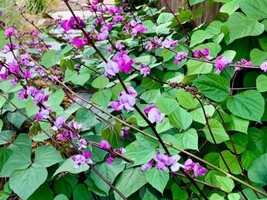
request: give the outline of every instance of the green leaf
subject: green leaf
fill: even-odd
[[[157,26],[156,27],[156,33],[157,35],[162,34],[166,35],[170,33],[170,28],[168,28],[171,24],[173,22],[167,22],[162,24],[161,24]]]
[[[236,193],[232,193],[228,194],[227,198],[228,196],[228,200],[240,200],[241,198],[240,194]]]
[[[213,35],[221,33],[221,30],[222,22],[218,21],[212,21],[205,30],[207,32],[210,34],[214,34]]]
[[[198,31],[194,31],[191,37],[190,46],[191,47],[192,47],[198,44],[203,42],[203,41],[212,37],[212,35],[211,35],[207,32],[206,32],[203,30],[196,30]]]
[[[147,188],[142,198],[142,200],[158,200],[158,198],[154,195],[156,195],[155,192],[153,192],[148,189]]]
[[[168,182],[169,178],[169,172],[159,170],[155,168],[154,168],[146,172],[145,173],[147,182],[154,188],[163,194],[163,192]]]
[[[94,114],[90,111],[89,110],[84,108],[81,108],[76,112],[75,121],[79,122],[82,126],[82,130],[84,131],[89,130],[95,125],[99,122],[96,118]]]
[[[182,200],[189,199],[188,195],[186,190],[185,190],[181,187],[180,187],[176,184],[172,184],[171,188],[173,197],[174,200]]]
[[[168,118],[164,118],[162,122],[163,123],[157,123],[156,125],[156,129],[158,133],[161,133],[166,131],[174,127],[169,123],[169,119]]]
[[[172,57],[173,59],[176,54],[168,49],[164,49],[162,52],[163,61],[166,62],[172,59]]]
[[[55,50],[50,50],[48,51],[42,55],[40,65],[42,65],[47,68],[53,67],[53,66],[57,64],[60,60],[59,56],[57,55]]]
[[[220,8],[220,12],[222,13],[226,13],[230,16],[232,14],[239,8],[238,1],[239,0],[233,0],[231,1],[226,3]]]
[[[0,170],[1,170],[3,166],[12,154],[13,153],[12,150],[5,148],[7,147],[4,147],[0,148]]]
[[[27,118],[22,114],[19,112],[15,112],[11,113],[8,113],[7,116],[7,120],[15,126],[15,127],[20,128]]]
[[[226,99],[227,99],[230,94],[230,81],[222,76],[221,76],[214,74],[206,74],[208,75],[203,75],[197,78],[194,82],[194,84],[198,90],[199,90],[207,97],[217,102],[222,102]]]
[[[266,172],[267,164],[267,154],[264,154],[257,158],[249,169],[248,172],[248,176],[250,180],[256,183],[262,184],[265,185],[267,184],[267,170]]]
[[[77,185],[76,185],[73,191],[73,198],[74,200],[93,199],[92,195],[88,189],[84,184],[79,184]]]
[[[9,177],[13,171],[20,169],[26,169],[31,163],[31,141],[28,135],[24,134],[20,134],[16,139],[14,143],[9,147],[13,152],[13,154],[12,154],[4,165],[1,171],[0,176],[1,177]]]
[[[120,146],[120,133],[122,126],[122,124],[117,122],[113,127],[113,129],[112,129],[109,127],[108,127],[102,131],[101,135],[103,139],[107,140],[113,148],[119,148]]]
[[[147,183],[145,175],[146,174],[141,171],[141,168],[131,168],[124,170],[119,176],[117,180],[116,179],[115,187],[120,191],[127,197],[128,197],[132,194],[138,190],[144,185]],[[121,199],[122,199],[115,191],[114,194],[116,200]]]
[[[29,196],[43,183],[44,183],[48,175],[48,173],[46,169],[41,167],[35,167],[33,166],[29,168],[22,170],[18,170],[12,173],[9,180],[10,188],[18,195],[23,199],[28,199]]]
[[[267,90],[267,76],[265,75],[259,75],[256,80],[256,86],[258,91],[261,92],[266,92]]]
[[[248,143],[248,136],[242,133],[236,133],[232,135],[231,134],[231,138],[236,150],[238,154],[240,154],[245,151]],[[229,149],[233,152],[234,152],[233,146],[232,145],[230,141],[226,141],[225,143]]]
[[[95,165],[96,170],[104,176],[112,185],[118,175],[119,174],[122,172],[125,167],[125,165],[120,163],[122,162],[120,160],[116,160],[111,164],[109,164],[105,162],[97,165]],[[93,172],[91,172],[90,176],[94,182],[97,187],[107,194],[109,193],[110,187],[106,182],[101,179],[98,175]]]
[[[192,6],[199,3],[203,2],[205,0],[189,0],[190,7],[191,6]]]
[[[57,150],[50,146],[40,146],[36,149],[35,154],[35,158],[33,166],[36,167],[48,167],[55,164],[60,162],[63,161],[63,160],[60,154]]]
[[[147,103],[155,103],[159,97],[160,97],[161,93],[159,89],[155,90],[150,90],[146,91],[143,93],[141,93],[143,94],[139,97]]]
[[[154,148],[152,148],[152,147],[148,142],[144,141],[140,142],[139,143],[138,150],[137,154],[135,158],[134,166],[143,164],[148,162],[154,157],[156,153]]]
[[[157,21],[157,23],[160,24],[168,22],[171,22],[174,17],[173,14],[169,13],[162,13],[158,16]]]
[[[261,20],[267,18],[267,14],[265,9],[267,6],[267,1],[265,0],[239,0],[238,2],[241,9],[247,16],[254,19]]]
[[[109,79],[106,77],[102,75],[98,77],[92,81],[92,87],[100,89],[104,89],[108,84],[109,83]]]
[[[217,185],[221,188],[219,189],[221,189],[226,192],[229,193],[232,191],[235,186],[234,181],[231,179],[227,177],[220,176],[216,175],[218,176],[215,176],[218,183]]]
[[[201,74],[206,74],[211,72],[213,68],[213,65],[212,64],[199,61],[191,60],[189,60],[187,61],[188,75]]]
[[[198,135],[195,129],[189,129],[189,130],[183,133],[177,134],[174,135],[174,136],[180,143],[179,147],[184,148],[182,149],[187,149],[198,150]]]
[[[63,194],[61,194],[57,195],[54,199],[55,200],[69,200],[67,196]]]
[[[198,106],[198,102],[192,95],[192,94],[182,89],[178,89],[180,90],[177,90],[177,98],[180,105],[186,109],[192,109],[196,108],[197,104]]]
[[[26,112],[29,117],[34,115],[37,114],[38,110],[39,112],[39,107],[35,105],[34,101],[31,99],[29,99],[26,104]]]
[[[78,178],[70,174],[65,174],[65,175],[58,178],[54,181],[54,189],[55,193],[59,194],[63,194],[67,196],[69,200],[70,198],[71,200],[71,196],[75,187],[78,183]]]
[[[182,108],[176,108],[169,116],[169,118],[170,124],[177,128],[182,129],[186,129],[191,125],[192,121],[191,115],[184,109]]]
[[[81,164],[79,168],[74,168],[74,162],[71,157],[64,161],[64,162],[56,171],[53,175],[53,177],[62,172],[69,172],[73,174],[77,174],[88,170],[89,168],[90,167],[86,164]]]
[[[58,90],[49,96],[49,98],[47,102],[45,103],[48,105],[50,105],[53,111],[58,110],[62,101],[63,101],[65,93],[64,92],[61,88],[60,90]]]
[[[232,43],[234,40],[248,36],[256,36],[261,34],[264,30],[264,25],[260,23],[256,20],[248,17],[241,13],[237,12],[236,12],[231,15],[226,23],[226,25],[229,31],[229,38],[227,41],[227,43]],[[237,25],[238,23],[238,27]]]
[[[225,198],[224,197],[219,195],[220,194],[214,193],[209,197],[209,200],[225,200]]]
[[[258,49],[254,48],[255,49],[251,50],[250,54],[250,58],[254,65],[261,65],[267,58],[267,53],[266,51],[262,51]]]
[[[264,111],[265,103],[264,99],[261,94],[257,91],[253,90],[248,90],[250,91],[245,91],[234,96],[233,96],[227,100],[227,108],[234,114],[242,118],[255,121],[260,121],[263,115]]]
[[[179,106],[178,102],[174,99],[173,98],[161,97],[162,98],[158,98],[157,102],[156,100],[156,105],[159,110],[163,113],[167,114],[168,115],[172,113],[175,109],[179,108]]]
[[[209,125],[211,129],[212,134],[214,137],[217,144],[221,143],[225,141],[229,140],[229,138],[222,125],[220,122],[214,119],[210,119],[209,121]],[[206,125],[203,130],[205,134],[208,141],[214,144],[214,142],[208,127],[208,125]]]
[[[48,183],[45,183],[43,184],[30,196],[28,200],[49,200],[53,199],[54,195],[54,192],[49,188]]]
[[[10,142],[12,138],[13,134],[14,136],[14,131],[10,130],[7,130],[0,132],[0,145],[6,144]]]
[[[222,155],[225,160],[225,161],[231,172],[231,173],[236,174],[236,175],[241,174],[242,171],[237,160],[236,156],[229,151],[227,150],[221,152]],[[225,165],[222,159],[221,157],[219,162],[220,164],[220,168],[225,171],[228,171],[228,169]]]
[[[246,134],[248,130],[249,122],[248,120],[245,120],[234,115],[231,115],[231,120],[228,122],[227,123],[228,130],[241,132]]]
[[[192,116],[193,121],[203,124],[206,124],[206,119],[204,115],[203,110],[202,108],[198,108],[190,112],[191,118]],[[215,108],[211,105],[206,105],[205,104],[204,109],[206,113],[206,115],[210,116],[210,117],[214,114],[215,110]]]
[[[93,94],[92,98],[94,103],[95,103],[101,106],[107,107],[109,105],[112,95],[112,91],[109,89],[103,89],[105,90],[101,90]]]

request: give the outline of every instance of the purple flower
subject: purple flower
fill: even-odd
[[[80,123],[73,121],[69,123],[69,127],[77,131],[81,130],[82,126]]]
[[[113,109],[117,111],[121,110],[132,111],[134,110],[133,106],[135,105],[136,101],[135,97],[137,96],[137,92],[135,91],[133,87],[129,86],[127,89],[128,93],[127,93],[124,91],[123,91],[119,94],[118,101],[114,101],[110,103],[110,105]]]
[[[28,69],[26,69],[23,73],[24,78],[27,79],[35,77],[34,76],[34,72],[32,70]]]
[[[51,111],[51,107],[49,106],[44,107],[46,108],[41,108],[35,116],[35,119],[38,121],[42,121],[40,120],[46,119],[48,118]]]
[[[79,17],[76,17],[76,19],[73,17],[72,17],[68,20],[63,20],[61,24],[62,28],[67,32],[68,30],[75,29],[85,28],[85,24],[83,20]],[[77,22],[76,20],[77,18]]]
[[[253,63],[252,62],[247,60],[243,58],[241,60],[236,62],[235,65],[236,65],[235,68],[235,72],[242,70],[241,69],[241,68],[237,66],[243,66],[252,67],[253,65]]]
[[[87,152],[82,152],[82,154],[72,156],[72,161],[73,159],[75,166],[74,164],[74,168],[78,168],[83,164],[91,164],[94,162],[90,159],[91,157],[91,152],[89,151]]]
[[[222,54],[221,56],[217,57],[215,62],[216,72],[216,73],[220,73],[226,66],[230,64],[230,61],[226,59]]]
[[[120,14],[124,11],[122,9],[115,6],[112,6],[108,8],[108,13],[112,15],[119,14]]]
[[[170,157],[169,158],[169,163],[168,163],[170,166],[171,171],[174,172],[178,171],[182,165],[179,163],[178,164],[178,159],[179,161],[180,157],[179,155],[175,155]]]
[[[260,69],[264,71],[265,72],[267,72],[267,60],[265,61],[260,65]]]
[[[106,66],[104,67],[105,71],[104,75],[107,77],[112,78],[114,75],[115,77],[118,72],[119,74],[119,68],[117,63],[113,61],[110,61],[104,65]]]
[[[162,48],[167,48],[167,49],[177,46],[178,42],[177,40],[173,40],[171,37],[167,37],[162,43]]]
[[[102,31],[100,33],[97,31],[96,30],[94,31],[95,35],[95,39],[99,41],[102,41],[107,39],[109,34],[109,27],[105,26],[103,26],[100,31]]]
[[[141,64],[139,67],[140,74],[144,76],[142,77],[145,77],[151,73],[151,70],[147,65]]]
[[[5,30],[4,33],[7,38],[8,36],[8,38],[17,34],[17,30],[13,28],[9,28]]]
[[[8,70],[7,68],[0,65],[0,78],[4,80],[6,80],[8,76],[9,75]]]
[[[123,127],[120,132],[120,137],[124,137],[124,136],[129,134],[129,127]]]
[[[79,147],[78,148],[79,150],[84,149],[86,149],[88,144],[87,140],[83,138],[79,139],[79,141],[77,143],[77,144]]]
[[[123,22],[125,19],[123,16],[119,15],[115,16],[114,16],[112,20],[112,22],[116,23],[121,22]]]
[[[66,121],[65,117],[61,116],[59,116],[59,118],[58,116],[54,122],[54,127],[53,125],[52,130],[56,131],[62,127],[66,125]]]
[[[145,50],[150,50],[159,48],[160,47],[162,43],[163,37],[158,38],[156,35],[152,40],[148,41],[145,48],[147,49]]]
[[[204,48],[206,49],[199,50],[195,50],[193,53],[193,57],[198,58],[204,58],[208,60],[212,59],[211,58],[210,53],[208,48]]]
[[[119,71],[122,72],[127,73],[131,70],[134,63],[134,60],[132,59],[128,56],[126,51],[121,51],[119,52],[113,57],[113,61],[117,63],[119,68]]]
[[[142,165],[141,168],[143,172],[145,172],[151,169],[154,163],[154,160],[152,159],[147,163]]]
[[[11,61],[13,62],[8,63],[9,69],[10,72],[15,74],[19,72],[20,70],[18,62],[15,60]]]
[[[109,164],[112,164],[114,161],[114,157],[111,156],[111,155],[107,158],[106,162]]]
[[[105,150],[109,150],[111,147],[109,143],[107,143],[109,142],[105,140],[101,140],[100,144],[100,148]]]
[[[199,163],[195,163],[190,159],[188,159],[184,164],[182,167],[186,172],[191,172],[195,175],[193,176],[204,176],[206,173],[206,169],[204,167],[200,167],[200,164]]]
[[[34,97],[35,95],[38,91],[35,87],[31,86],[28,87],[26,92],[28,96],[30,96]]]
[[[28,96],[25,89],[23,87],[18,93],[18,98],[19,100],[23,100],[27,98]]]
[[[34,101],[37,106],[38,103],[42,103],[48,100],[49,96],[45,94],[45,93],[44,89],[40,89],[42,90],[37,91],[35,95],[34,96]]]
[[[87,44],[87,40],[86,37],[81,38],[83,39],[76,37],[75,36],[72,40],[73,44],[78,48],[80,48],[85,47],[83,46]]]
[[[175,64],[179,64],[185,57],[186,59],[187,53],[185,52],[178,52],[175,57],[175,59],[173,63]]]
[[[163,119],[165,116],[165,114],[161,113],[155,105],[153,105],[146,107],[144,110],[144,111],[147,115],[150,122],[152,123],[157,122],[157,123],[161,123]]]

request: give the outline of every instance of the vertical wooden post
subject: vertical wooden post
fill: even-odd
[[[199,25],[203,23],[208,23],[212,21],[216,16],[219,12],[221,5],[220,3],[215,3],[211,5],[209,5],[209,1],[205,0],[204,2],[200,3],[197,4],[191,7],[191,8],[193,12],[198,8],[203,5],[205,10],[201,17],[198,18],[194,20],[196,25]],[[165,1],[167,2],[172,12],[177,13],[178,11],[178,7],[185,6],[183,7],[187,8],[190,6],[187,4],[187,0],[158,0],[159,3],[161,7],[165,7],[167,11],[171,11],[167,9],[167,7]]]

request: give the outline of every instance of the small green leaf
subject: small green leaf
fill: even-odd
[[[208,125],[205,126],[203,130],[205,134],[208,141],[214,144],[214,142],[212,136],[213,135],[216,142],[218,144],[223,142],[229,140],[229,138],[222,125],[220,122],[214,119],[210,119],[209,121],[209,125],[212,133],[210,133],[208,126]]]
[[[33,166],[36,167],[48,167],[55,164],[63,161],[63,160],[58,151],[52,147],[50,146],[40,146],[36,149],[35,154],[35,158]]]
[[[82,130],[84,131],[89,130],[95,125],[99,122],[96,118],[94,114],[90,111],[89,110],[84,108],[81,108],[76,112],[75,121],[79,122],[82,126]]]
[[[174,17],[173,14],[169,13],[162,13],[158,16],[157,23],[160,24],[168,22],[171,22]]]
[[[203,42],[203,41],[212,37],[212,35],[211,35],[207,32],[206,32],[203,30],[198,30],[194,31],[191,37],[190,47],[192,47],[198,44]]]
[[[204,115],[203,110],[202,108],[198,108],[190,112],[191,118],[192,116],[193,121],[203,124],[206,124],[206,119]],[[206,115],[208,115],[210,117],[214,114],[215,110],[215,108],[211,105],[205,105],[204,108]]]
[[[231,172],[232,173],[238,175],[242,172],[242,171],[237,160],[236,156],[231,153],[230,151],[226,150],[224,151],[221,152],[221,153],[225,161]],[[220,163],[220,167],[221,169],[229,172],[228,169],[224,163],[222,159],[221,157],[219,163]]]
[[[182,108],[176,108],[169,116],[169,120],[171,125],[180,129],[184,129],[184,130],[188,128],[191,125],[192,121],[191,115],[184,109]]]
[[[186,90],[180,89],[178,90],[177,91],[177,98],[180,105],[186,109],[192,109],[196,108],[197,104],[198,106],[198,101],[193,97],[191,93],[184,91]]]
[[[47,68],[53,67],[53,66],[57,64],[60,60],[59,56],[57,55],[55,50],[49,50],[51,51],[47,51],[46,54],[45,52],[41,58],[41,60],[40,64],[46,67]]]
[[[248,90],[250,91],[245,91],[234,96],[233,96],[227,100],[227,108],[234,114],[242,118],[255,121],[260,121],[263,115],[264,111],[265,103],[264,99],[261,94],[257,91],[253,90]]]
[[[100,89],[104,89],[108,84],[109,83],[109,79],[106,77],[102,75],[98,77],[92,81],[92,87]]]
[[[44,183],[48,175],[48,173],[46,169],[42,167],[35,167],[33,166],[29,168],[22,170],[18,170],[12,173],[9,180],[10,188],[23,199],[28,199],[31,194],[33,194],[42,183]]]
[[[143,164],[149,162],[155,155],[156,154],[155,149],[151,147],[151,146],[148,142],[144,141],[143,141],[139,143],[138,150],[137,154],[135,158],[134,166]]]
[[[236,133],[232,135],[231,134],[231,138],[234,145],[235,149],[238,154],[240,154],[245,151],[248,143],[248,136],[242,133]],[[226,141],[225,143],[229,149],[233,152],[235,152],[233,148],[233,146],[231,142],[230,141]]]
[[[256,86],[258,91],[261,92],[266,92],[267,90],[267,76],[265,75],[259,75],[256,80]]]
[[[215,176],[218,183],[217,185],[224,191],[228,193],[230,193],[233,189],[235,186],[234,181],[231,179],[230,178],[216,175],[217,176]]]
[[[222,76],[221,76],[214,74],[206,74],[208,75],[203,75],[197,78],[194,82],[194,84],[196,87],[198,89],[207,97],[217,102],[222,102],[228,98],[230,94],[230,81]]]
[[[231,15],[226,23],[226,25],[229,31],[229,38],[227,42],[228,43],[232,43],[234,40],[248,36],[256,36],[261,34],[264,30],[264,25],[260,23],[255,19],[253,19],[244,15],[245,14],[238,12],[236,12]],[[238,24],[238,26],[235,25]]]
[[[168,182],[169,178],[169,173],[167,172],[162,171],[155,168],[154,168],[150,170],[146,172],[145,171],[146,179],[150,185],[163,194],[163,192]]]
[[[220,8],[220,12],[223,13],[227,13],[229,16],[235,12],[239,7],[238,0],[232,0],[226,3]]]
[[[116,179],[115,187],[120,191],[126,196],[126,198],[138,190],[147,183],[145,176],[145,173],[141,171],[141,168],[130,168],[125,170],[119,175],[119,176],[117,180]],[[115,199],[117,200],[122,199],[117,193],[114,193]]]
[[[236,193],[232,193],[228,194],[227,198],[228,196],[228,200],[240,200],[241,198],[240,194]]]
[[[261,20],[267,18],[267,14],[265,9],[267,6],[267,1],[265,0],[239,0],[238,2],[241,9],[247,16],[254,19]]]
[[[213,65],[212,64],[199,61],[191,60],[189,60],[187,61],[188,75],[201,74],[206,74],[211,72],[213,68]]]
[[[262,184],[265,185],[267,184],[267,170],[266,172],[267,164],[267,154],[264,154],[257,158],[249,169],[248,172],[248,176],[250,180],[256,183]]]
[[[6,144],[9,143],[12,138],[12,136],[13,136],[15,132],[11,130],[7,130],[0,132],[0,145]]]
[[[107,107],[109,105],[111,97],[112,97],[112,93],[110,89],[103,89],[105,90],[101,90],[93,94],[92,98],[94,102],[95,103],[101,106]]]
[[[74,168],[74,162],[72,158],[68,158],[68,159],[64,161],[64,162],[56,171],[53,175],[53,177],[62,172],[69,172],[73,174],[77,174],[88,170],[89,168],[90,167],[86,164],[83,164],[78,167],[80,168]]]
[[[147,103],[155,103],[159,97],[160,97],[161,93],[159,89],[155,90],[150,90],[146,91],[143,93],[141,93],[143,94],[139,97]]]
[[[267,58],[267,53],[266,51],[262,51],[258,49],[255,48],[251,50],[250,54],[250,58],[254,65],[261,65]]]
[[[172,113],[175,109],[179,108],[179,106],[178,102],[174,99],[173,98],[161,97],[162,98],[158,98],[157,102],[156,100],[156,105],[159,110],[164,113],[168,115]]]
[[[174,135],[175,138],[179,141],[180,141],[181,145],[178,146],[184,149],[189,149],[198,150],[198,135],[195,129],[189,129],[189,130],[183,133],[177,134]]]

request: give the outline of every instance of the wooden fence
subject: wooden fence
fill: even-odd
[[[194,11],[201,6],[204,6],[205,11],[201,17],[194,20],[197,25],[199,25],[203,23],[208,23],[212,21],[219,12],[221,5],[222,4],[216,3],[212,4],[214,5],[209,5],[209,1],[208,0],[204,0],[204,2],[196,4],[197,5],[192,6],[192,11]],[[170,10],[167,8],[170,8],[172,12],[177,13],[179,5],[180,6],[182,6],[188,8],[188,4],[185,1],[187,0],[158,0],[161,7],[165,7],[167,11],[168,10]],[[168,6],[166,4],[167,2]]]

